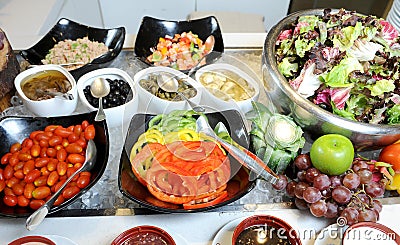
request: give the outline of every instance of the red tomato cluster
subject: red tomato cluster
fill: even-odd
[[[162,201],[174,204],[182,204],[184,209],[191,209],[202,208],[220,203],[228,196],[226,189],[230,174],[230,164],[229,159],[225,153],[214,142],[202,141],[177,141],[164,145],[157,143],[149,143],[131,160],[133,172],[141,183],[148,188],[149,192],[158,199]]]
[[[40,130],[31,132],[29,138],[25,138],[21,143],[14,143],[10,148],[9,152],[5,154],[1,157],[1,163],[4,167],[0,169],[0,192],[4,191],[3,202],[9,206],[14,206],[29,207],[33,209],[37,209],[43,205],[47,199],[49,199],[74,172],[81,167],[85,159],[85,152],[88,140],[94,139],[95,133],[95,127],[86,120],[80,124],[70,126],[66,128],[60,125],[52,125],[46,126],[44,130]],[[56,200],[54,205],[59,205],[79,193],[81,189],[87,186],[90,182],[91,172],[82,172],[76,176],[66,187],[60,196]]]

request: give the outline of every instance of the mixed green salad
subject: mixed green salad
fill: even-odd
[[[322,16],[311,15],[307,16],[300,16],[295,23],[280,32],[276,42],[276,58],[280,72],[287,78],[292,88],[296,90],[300,95],[327,110],[342,117],[356,121],[374,124],[400,124],[400,44],[399,33],[388,21],[372,16],[367,16],[341,9],[334,12],[326,8]]]

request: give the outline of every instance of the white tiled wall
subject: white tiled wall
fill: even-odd
[[[59,18],[64,17],[74,20],[80,23],[92,26],[109,28],[119,26],[125,26],[128,34],[136,34],[139,27],[142,17],[146,15],[161,19],[180,20],[185,20],[189,14],[195,11],[231,11],[247,13],[253,13],[264,16],[264,23],[267,30],[280,19],[286,16],[289,6],[290,0],[167,0],[169,1],[161,0],[0,0],[0,28],[5,29],[8,36],[14,49],[24,49],[30,47],[56,23]],[[243,20],[244,24],[252,24],[247,22],[250,20]]]

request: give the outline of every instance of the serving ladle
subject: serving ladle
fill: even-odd
[[[110,93],[110,86],[109,82],[106,79],[99,77],[95,79],[94,79],[91,85],[90,84],[90,89],[92,96],[99,99],[98,111],[95,117],[95,121],[101,121],[105,119],[106,117],[103,107],[102,98],[106,96]]]
[[[42,222],[50,210],[56,200],[70,181],[78,174],[84,171],[90,171],[94,166],[96,162],[97,150],[96,146],[93,140],[89,140],[87,144],[86,152],[85,157],[85,161],[82,166],[71,175],[58,190],[53,194],[51,198],[46,201],[46,203],[29,216],[26,222],[26,229],[31,231],[37,228]]]
[[[245,167],[260,175],[263,179],[272,184],[276,184],[279,178],[263,161],[250,151],[239,145],[235,146],[231,144],[217,136],[207,121],[205,117],[201,116],[196,120],[196,132],[203,133],[208,136],[214,139],[236,159]],[[219,123],[219,130],[223,130],[227,132],[225,125],[223,123]]]

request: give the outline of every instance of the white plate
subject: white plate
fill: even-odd
[[[42,235],[42,236],[47,238],[53,241],[55,244],[60,245],[78,245],[78,244],[67,238],[62,236],[56,235]]]
[[[243,218],[238,218],[229,222],[225,225],[219,230],[214,238],[212,245],[220,245],[231,244],[232,242],[232,237],[234,230],[239,223],[246,217],[241,217]]]
[[[339,226],[337,223],[330,225],[323,229],[321,231],[314,242],[314,245],[327,245],[325,244],[334,245],[341,245],[342,241],[343,235],[347,226]]]
[[[184,238],[179,235],[175,234],[176,235],[171,235],[177,245],[187,245],[189,244]]]

